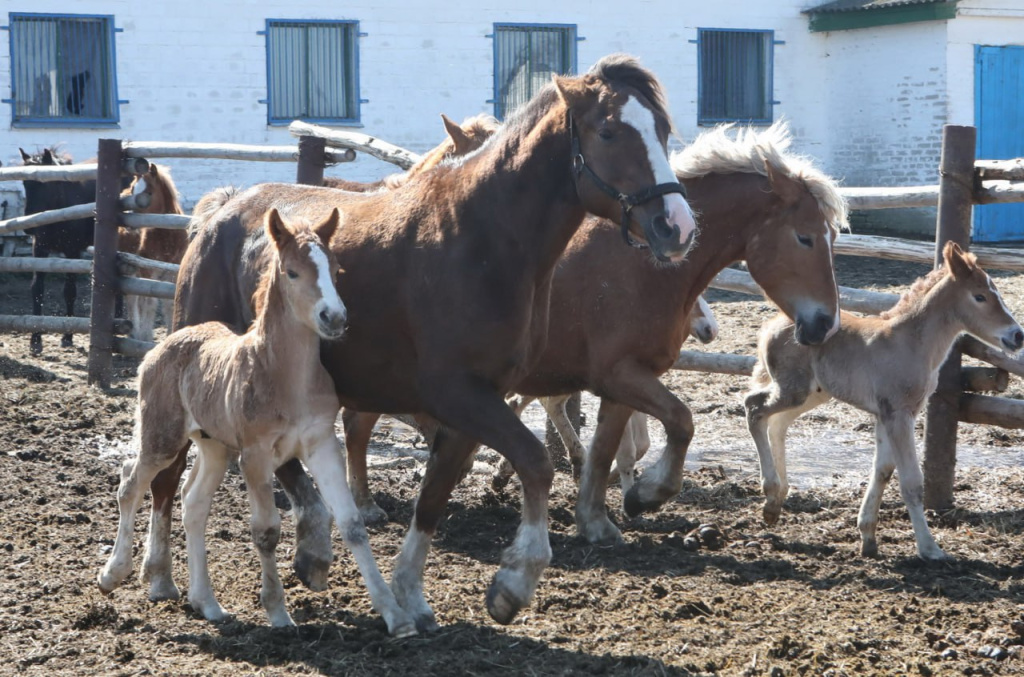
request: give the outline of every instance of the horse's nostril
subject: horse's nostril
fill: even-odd
[[[1024,345],[1024,331],[1019,330],[1014,333],[1014,343],[1018,346]]]
[[[674,233],[674,229],[663,215],[658,215],[653,221],[652,225],[655,235],[661,239],[668,239],[672,237]]]
[[[322,310],[319,314],[319,319],[326,324],[330,324],[330,316],[326,310]]]

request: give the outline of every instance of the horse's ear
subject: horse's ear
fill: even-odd
[[[50,165],[56,165],[57,163],[53,155],[51,150],[48,148],[44,148],[42,156],[43,164]]]
[[[277,209],[272,207],[266,214],[265,221],[265,226],[268,234],[275,245],[276,249],[281,250],[293,235],[284,223]]]
[[[329,248],[331,240],[339,225],[340,221],[340,214],[339,209],[335,207],[327,219],[316,227],[314,231],[320,239],[324,246]]]
[[[552,80],[557,91],[560,97],[567,107],[571,110],[578,108],[585,103],[589,93],[588,87],[582,78],[578,78],[558,75],[552,75]]]
[[[958,244],[948,240],[943,249],[943,258],[947,268],[955,279],[964,279],[970,276],[974,271],[976,267],[973,258],[966,254]]]
[[[32,156],[25,151],[21,148],[19,148],[19,149],[23,162],[27,162],[31,160]]]
[[[471,142],[462,127],[454,122],[442,112],[441,117],[447,133],[454,144],[456,154],[462,155],[468,152]]]
[[[781,172],[766,158],[762,154],[761,158],[765,166],[765,175],[771,185],[773,193],[783,200],[784,204],[792,204],[798,201],[801,195],[801,191],[800,187],[795,180]]]

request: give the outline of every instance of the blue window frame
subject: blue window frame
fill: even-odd
[[[773,51],[774,43],[772,30],[737,30],[700,28],[698,32],[698,124],[709,125],[724,122],[737,122],[770,124],[773,119]]]
[[[495,23],[494,28],[494,104],[495,116],[500,119],[527,101],[546,84],[550,82],[552,74],[574,75],[577,68],[576,26],[571,24],[525,24]]]
[[[90,15],[9,13],[9,26],[11,69],[11,98],[5,101],[13,104],[12,125],[22,127],[114,126],[119,121],[114,44],[114,17],[107,15]]]
[[[358,123],[360,119],[360,106],[358,76],[358,22],[338,20],[268,20],[266,33],[268,88],[268,122],[272,125],[287,124],[296,119],[318,122]]]

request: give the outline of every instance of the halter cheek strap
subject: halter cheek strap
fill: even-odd
[[[622,208],[621,225],[622,236],[627,245],[636,248],[644,248],[648,246],[633,239],[629,231],[630,213],[633,207],[670,193],[679,193],[685,200],[686,196],[685,186],[678,182],[670,182],[653,185],[631,194],[627,194],[615,189],[597,175],[586,163],[581,151],[579,137],[576,131],[573,118],[570,113],[569,121],[571,144],[571,154],[574,179],[577,185],[577,194],[579,178],[585,174],[597,188],[602,192],[618,201]]]

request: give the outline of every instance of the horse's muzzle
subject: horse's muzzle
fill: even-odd
[[[317,314],[317,321],[318,333],[323,339],[334,340],[339,339],[343,336],[347,329],[347,313],[343,311],[339,312],[323,309]]]
[[[656,258],[661,261],[676,263],[684,259],[693,244],[696,230],[691,219],[687,228],[685,222],[683,227],[676,223],[672,223],[663,215],[659,215],[646,223],[644,229],[647,242]]]
[[[794,332],[797,342],[802,345],[820,345],[830,336],[835,320],[834,316],[818,311],[814,315],[809,322],[802,317],[796,319]]]
[[[1024,332],[1018,327],[1009,331],[1002,337],[1001,341],[1004,348],[1011,352],[1018,352],[1024,345]]]

